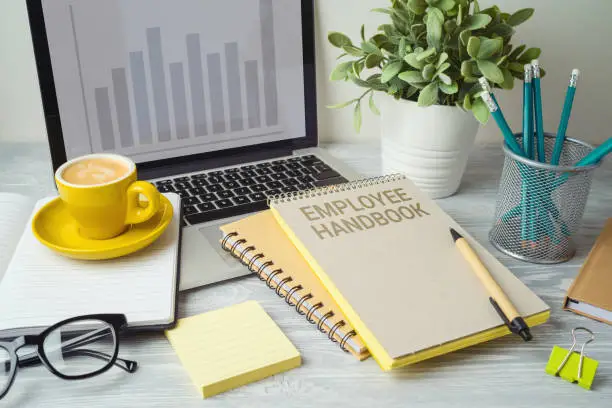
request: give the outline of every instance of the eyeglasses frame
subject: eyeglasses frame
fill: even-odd
[[[0,347],[4,348],[9,354],[11,364],[9,373],[10,378],[4,389],[0,389],[0,400],[6,395],[14,382],[19,364],[19,358],[16,351],[25,346],[36,346],[36,352],[42,363],[51,373],[60,378],[66,380],[80,380],[90,378],[106,372],[114,365],[117,360],[119,351],[119,338],[118,334],[127,324],[127,319],[125,315],[121,314],[92,314],[74,317],[61,321],[49,327],[37,335],[28,335],[20,336],[8,342],[0,340]],[[60,327],[81,320],[97,320],[102,321],[108,324],[112,330],[115,344],[115,349],[111,358],[105,366],[93,372],[79,375],[67,375],[60,372],[51,364],[44,350],[44,341],[49,334]]]

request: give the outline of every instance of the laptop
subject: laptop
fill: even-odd
[[[219,226],[251,213],[267,209],[267,197],[358,179],[358,174],[318,148],[313,0],[235,0],[213,1],[191,0],[27,0],[27,5],[52,160],[54,169],[73,157],[96,152],[112,152],[128,156],[136,162],[140,179],[150,180],[162,192],[177,192],[182,196],[183,231],[180,290],[185,290],[250,274],[247,270],[221,250]]]

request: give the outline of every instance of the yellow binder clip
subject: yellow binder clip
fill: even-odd
[[[595,337],[592,331],[583,327],[577,327],[571,330],[573,343],[569,350],[554,346],[545,370],[549,374],[555,376],[559,376],[569,382],[576,383],[586,389],[590,389],[594,379],[598,365],[598,361],[586,357],[584,353],[586,345],[594,341]],[[580,354],[574,351],[577,345],[576,334],[577,331],[586,331],[590,336],[582,345],[580,350]]]

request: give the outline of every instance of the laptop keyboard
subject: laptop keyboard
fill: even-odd
[[[202,173],[156,181],[155,184],[160,192],[176,192],[181,196],[184,224],[192,225],[268,209],[267,199],[271,196],[346,182],[345,178],[315,155],[307,155],[285,159]]]

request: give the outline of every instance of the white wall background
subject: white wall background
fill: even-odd
[[[609,124],[612,98],[612,25],[609,20],[612,13],[612,1],[608,0],[481,0],[482,8],[497,3],[502,10],[510,12],[523,7],[534,7],[537,11],[532,19],[520,27],[513,41],[543,48],[541,64],[549,73],[543,81],[544,115],[547,130],[555,133],[571,68],[578,67],[582,72],[568,134],[593,142],[600,142],[612,135]],[[45,140],[45,130],[24,0],[0,0],[0,140]],[[379,118],[365,113],[363,130],[357,135],[353,129],[351,109],[329,111],[324,106],[353,98],[358,91],[354,85],[327,81],[334,64],[339,51],[327,44],[326,36],[329,30],[342,31],[354,38],[358,38],[360,25],[365,22],[368,35],[384,20],[384,16],[371,13],[369,9],[387,5],[389,0],[317,0],[317,49],[319,108],[319,125],[321,137],[325,140],[356,141],[379,138]],[[519,130],[521,121],[521,86],[516,86],[514,91],[497,94],[510,125]],[[500,135],[492,122],[480,131],[479,141],[500,142]]]

